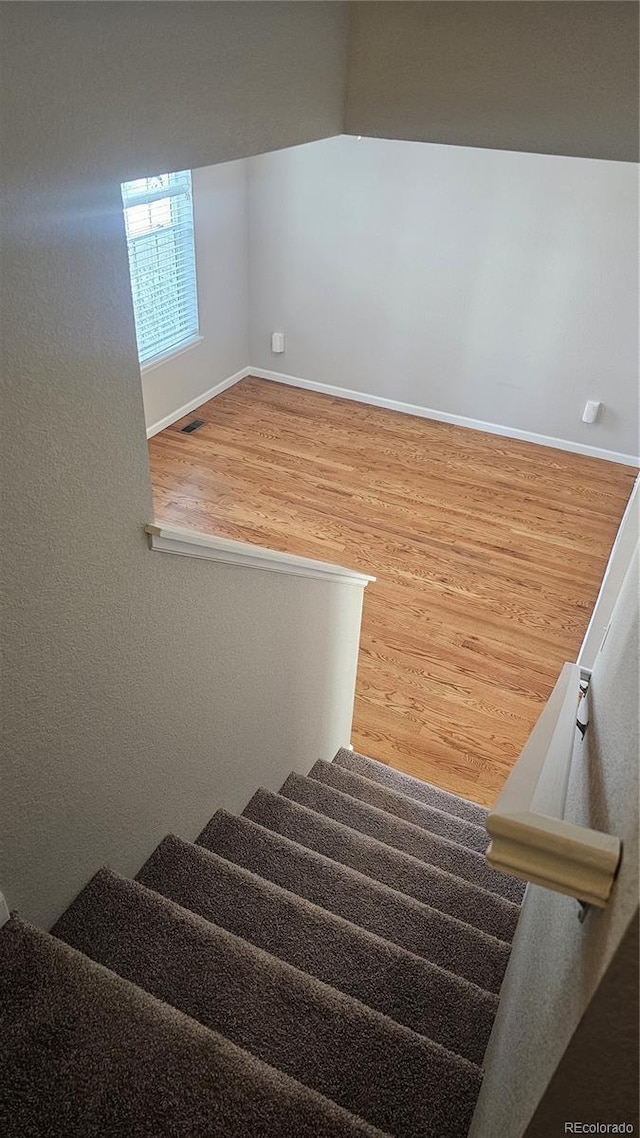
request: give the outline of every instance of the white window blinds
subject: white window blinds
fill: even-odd
[[[122,191],[139,360],[141,365],[177,348],[197,335],[198,325],[191,172],[183,171],[176,173],[167,173],[123,183]]]

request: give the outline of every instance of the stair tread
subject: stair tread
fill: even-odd
[[[415,954],[453,971],[492,993],[499,990],[509,956],[509,944],[463,921],[448,915],[350,867],[245,817],[218,810],[197,840],[200,845],[330,911]]]
[[[313,810],[428,864],[443,870],[517,904],[521,901],[524,890],[524,883],[491,868],[483,855],[386,812],[322,782],[293,772],[286,780],[278,793]]]
[[[53,933],[159,999],[164,1000],[266,1062],[329,1098],[379,1128],[407,1138],[459,1138],[469,1123],[482,1079],[479,1067],[329,986],[139,884],[102,869],[57,922]]]
[[[340,748],[332,761],[337,765],[353,771],[371,780],[384,785],[401,794],[435,807],[483,827],[488,811],[483,807],[424,781],[416,778],[360,753],[346,748]]]
[[[519,914],[519,906],[470,882],[429,864],[317,812],[285,796],[260,788],[253,796],[243,812],[244,816],[357,870],[423,902],[507,941],[512,940]]]
[[[3,1092],[0,1102],[0,1129],[5,1138],[47,1138],[55,1134],[74,1138],[192,1138],[348,1138],[385,1138],[385,1134],[171,1007],[159,1001],[52,936],[14,916],[3,926],[0,938],[0,1004],[2,1008]]]
[[[497,1008],[497,997],[413,954],[211,852],[171,836],[164,839],[138,875],[137,881],[210,921],[377,1010],[383,1014],[480,1065],[482,1061]]]
[[[327,784],[335,789],[385,811],[389,814],[480,853],[485,853],[489,838],[485,828],[435,807],[408,797],[334,763],[318,760],[309,773],[310,778]]]

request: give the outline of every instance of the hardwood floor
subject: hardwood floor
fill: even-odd
[[[357,750],[485,805],[492,804],[553,686],[563,662],[575,658],[588,623],[615,534],[637,472],[633,468],[426,420],[249,377],[149,441],[156,518],[165,522],[341,564],[375,574],[378,581],[366,588],[352,741]],[[197,416],[206,424],[194,435],[180,433],[181,427]]]

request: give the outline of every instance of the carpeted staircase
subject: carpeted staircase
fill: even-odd
[[[218,810],[194,845],[170,835],[159,845],[134,882],[102,868],[58,921],[50,936],[14,915],[0,931],[0,1047],[3,1051],[0,1132],[6,1137],[121,1138],[351,1138],[386,1134],[406,1138],[465,1138],[481,1083],[484,1057],[525,885],[491,870],[485,860],[484,809],[345,749],[330,763],[318,761],[307,778],[292,773],[278,794],[259,789],[240,817]]]

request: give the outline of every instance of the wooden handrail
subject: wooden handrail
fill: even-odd
[[[571,823],[561,818],[564,809],[569,773],[576,736],[576,719],[580,693],[580,665],[567,663],[514,768],[495,806],[487,817],[486,827],[491,839],[486,855],[489,864],[498,870],[600,907],[607,904],[621,855],[621,841],[616,837]]]
[[[365,588],[367,584],[376,580],[374,576],[333,564],[276,551],[266,548],[210,535],[187,529],[150,524],[145,527],[151,549],[159,551],[243,566],[251,568],[305,577]]]

